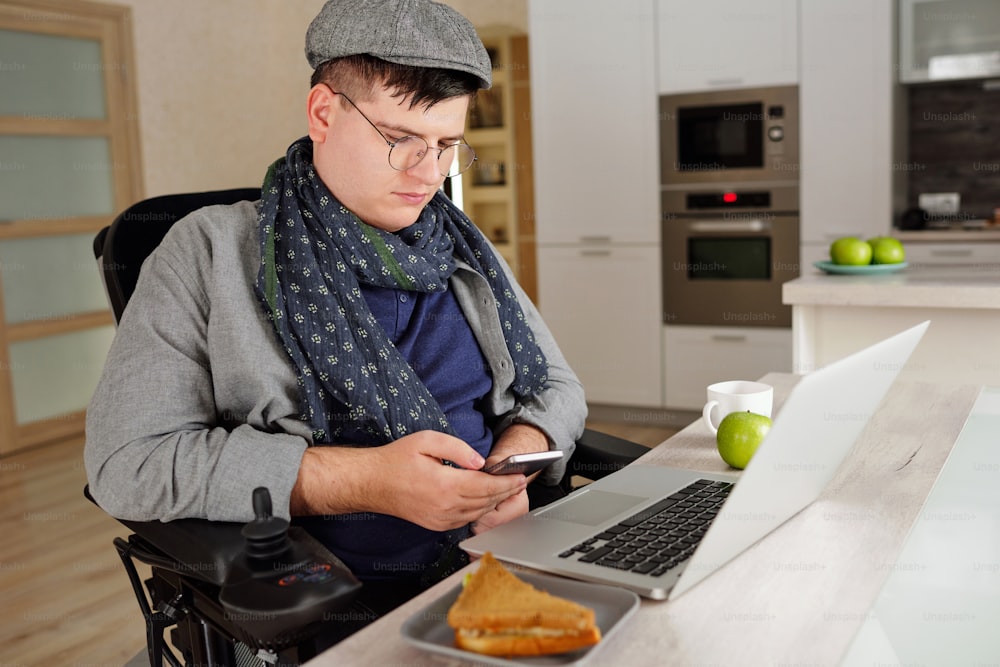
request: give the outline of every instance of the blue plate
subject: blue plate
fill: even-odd
[[[817,261],[813,265],[826,273],[837,274],[870,275],[877,274],[892,273],[907,267],[908,263],[906,262],[887,264],[851,265],[839,265],[829,261]]]

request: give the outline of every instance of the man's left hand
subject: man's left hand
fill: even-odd
[[[511,496],[500,502],[493,510],[486,513],[472,524],[472,533],[477,535],[510,521],[528,512],[529,504],[527,490],[522,490],[521,492]]]

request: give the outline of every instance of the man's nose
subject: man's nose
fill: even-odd
[[[417,164],[407,171],[416,177],[426,184],[439,184],[443,179],[440,169],[437,150],[432,149],[428,149],[423,159]]]

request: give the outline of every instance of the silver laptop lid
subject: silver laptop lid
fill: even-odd
[[[929,320],[804,376],[796,385],[782,406],[766,439],[745,470],[670,593],[671,600],[686,591],[773,530],[816,499],[836,472],[929,326]]]

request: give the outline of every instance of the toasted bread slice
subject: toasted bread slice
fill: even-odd
[[[600,630],[596,626],[592,609],[537,589],[513,575],[487,552],[481,559],[479,568],[471,577],[448,613],[448,623],[456,631],[456,644],[461,648],[489,655],[540,655],[570,651],[597,643],[601,639]]]

